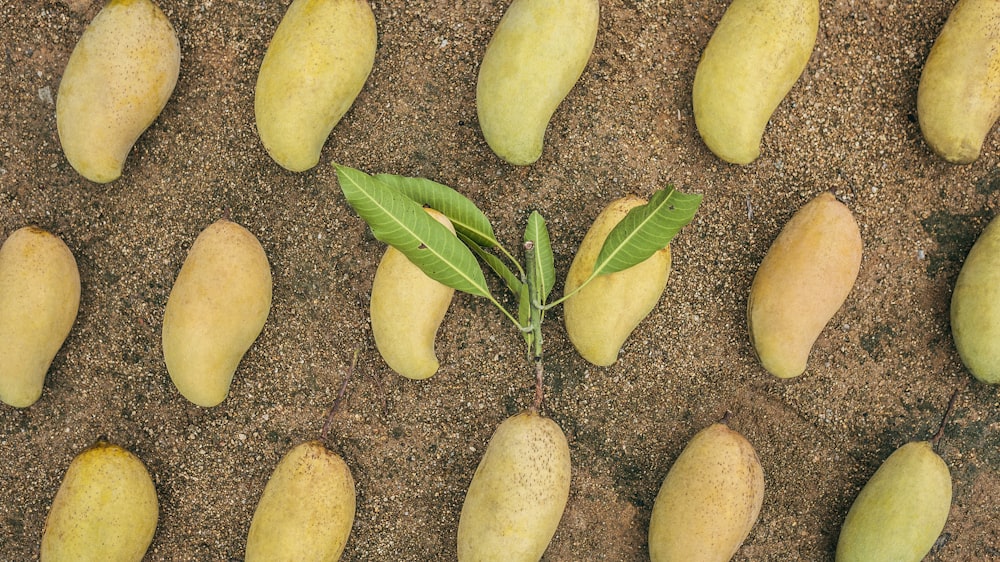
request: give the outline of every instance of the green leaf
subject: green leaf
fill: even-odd
[[[555,283],[555,272],[553,255],[549,235],[544,218],[537,211],[533,211],[529,217],[524,237],[524,241],[533,245],[534,250],[531,254],[532,263],[528,269],[529,274],[533,272],[534,276],[533,283],[535,294],[531,296],[538,303],[544,305]]]
[[[461,241],[466,244],[479,259],[490,267],[503,281],[514,296],[518,296],[522,288],[522,283],[516,274],[497,256],[485,250],[474,241],[463,233],[459,231],[458,236]]]
[[[340,186],[348,202],[358,214],[371,228],[376,238],[396,248],[430,277],[448,286],[474,295],[492,298],[482,271],[471,250],[444,226],[424,211],[421,205],[406,197],[386,184],[358,170],[335,164]]]
[[[593,276],[602,275],[624,270],[643,261],[667,245],[678,232],[693,219],[702,199],[701,194],[685,194],[675,190],[671,185],[654,193],[647,204],[633,208],[608,235],[595,263]]]
[[[449,218],[458,232],[463,233],[481,247],[491,248],[499,245],[490,222],[483,212],[470,200],[451,187],[426,179],[387,174],[376,174],[374,178],[385,183],[419,204],[428,206],[440,212]]]

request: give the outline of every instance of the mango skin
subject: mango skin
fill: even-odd
[[[169,375],[181,394],[196,405],[209,408],[221,403],[227,395],[236,369],[243,356],[261,332],[270,309],[272,294],[272,278],[266,254],[255,236],[237,223],[222,219],[207,227],[195,240],[173,286],[165,308],[162,332],[163,353]]]
[[[524,411],[503,421],[493,435],[471,482],[461,512],[458,530],[458,562],[538,562],[556,531],[568,498],[571,476],[571,462],[569,448],[564,434],[555,422],[532,411]]]
[[[165,106],[177,82],[181,58],[179,42],[172,26],[160,9],[148,0],[111,0],[105,5],[83,33],[70,57],[60,82],[56,103],[57,129],[65,156],[75,170],[87,179],[96,183],[108,183],[120,177],[127,156],[140,135],[153,123]]]
[[[267,152],[279,165],[293,172],[306,171],[318,163],[323,146],[332,130],[350,108],[361,91],[373,67],[377,43],[376,23],[373,12],[365,0],[294,0],[287,10],[274,35],[263,59],[256,82],[254,107],[258,133]]]
[[[418,380],[429,378],[438,370],[439,364],[434,348],[436,334],[445,316],[454,294],[455,290],[429,277],[396,248],[388,247],[376,271],[370,299],[370,319],[376,346],[384,360],[394,371],[407,378]],[[443,224],[454,234],[454,227],[444,215],[432,209],[425,208],[426,212]]]
[[[923,136],[932,150],[947,161],[959,164],[971,163],[979,157],[986,136],[1000,115],[1000,4],[994,0],[958,0],[930,51],[922,73],[917,96],[917,114]]]
[[[839,537],[836,552],[836,562],[870,562],[874,561],[919,562],[930,551],[944,527],[951,507],[952,483],[947,465],[933,450],[930,441],[906,443],[888,457],[864,487],[849,510]]]
[[[669,245],[637,265],[622,271],[597,277],[577,293],[564,302],[564,320],[569,338],[583,358],[597,366],[610,366],[616,361],[623,344],[631,333],[659,302],[668,280],[671,266],[671,255]],[[646,204],[645,199],[629,196],[612,202],[600,213],[585,236],[567,274],[564,294],[569,294],[586,281],[593,271],[594,265],[607,236],[632,208]]]
[[[858,226],[849,209],[827,191],[817,196],[797,211],[785,226],[766,254],[753,280],[747,306],[748,328],[752,345],[763,367],[775,377],[789,378],[801,375],[806,369],[808,357],[817,338],[849,295],[860,269],[863,244]]]
[[[71,330],[78,313],[81,290],[79,273],[73,253],[60,238],[40,228],[29,226],[13,232],[0,248],[0,401],[17,408],[25,408],[35,403],[41,395],[48,369]]]
[[[69,466],[47,516],[41,540],[41,562],[138,562],[142,560],[153,538],[158,520],[158,502],[153,482],[143,463],[133,454],[117,445],[99,442],[78,455]]]
[[[804,71],[814,46],[818,31],[819,13],[819,0],[733,0],[712,35],[697,66],[693,87],[693,107],[697,129],[708,148],[722,160],[737,164],[747,164],[759,157],[761,140],[766,126],[776,108]]]
[[[751,444],[741,435],[722,423],[716,423],[698,432],[685,447],[668,472],[654,502],[649,529],[649,549],[652,562],[724,562],[731,559],[748,535],[757,520],[763,501],[765,481],[759,460]]]
[[[951,328],[953,339],[962,361],[966,367],[978,380],[990,384],[1000,384],[1000,219],[994,218],[979,237],[968,254],[957,279],[950,305]]]
[[[478,118],[485,140],[496,154],[510,164],[522,166],[535,162],[542,154],[545,131],[554,112],[581,76],[595,44],[599,20],[599,0],[513,0],[498,25],[488,45],[479,69],[476,94]]]
[[[339,559],[347,543],[354,519],[356,507],[356,495],[354,481],[348,466],[340,457],[330,451],[318,440],[300,444],[287,453],[275,469],[266,486],[255,511],[247,539],[245,562],[335,562]]]

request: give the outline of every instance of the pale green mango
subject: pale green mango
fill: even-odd
[[[957,279],[951,300],[950,311],[952,336],[962,361],[971,373],[980,381],[991,384],[1000,384],[1000,219],[994,218],[979,237],[968,254]]]
[[[818,30],[819,14],[819,0],[734,0],[727,9],[709,41],[697,66],[693,87],[693,107],[697,129],[710,150],[725,161],[738,164],[748,164],[759,156],[761,139],[772,114],[805,69],[814,46]]]
[[[599,20],[599,0],[513,0],[502,18],[489,43],[479,69],[476,95],[478,118],[485,139],[495,153],[510,164],[527,165],[536,161],[542,153],[544,135],[552,115],[580,77],[589,59],[595,43]]]
[[[571,476],[570,451],[564,434],[555,422],[532,411],[525,411],[503,421],[494,433],[469,487],[462,509],[458,529],[458,562],[537,562],[542,556],[557,528],[568,499]]]
[[[597,277],[564,302],[563,307],[565,324],[569,338],[583,358],[597,366],[609,366],[615,362],[626,339],[659,302],[668,280],[671,266],[671,253],[668,245],[637,265],[622,271]],[[564,294],[570,294],[583,284],[592,274],[596,260],[606,239],[615,226],[635,207],[646,204],[644,199],[630,196],[613,201],[598,216],[584,238],[567,273]]]
[[[751,444],[740,434],[722,423],[716,423],[700,431],[692,438],[671,467],[655,499],[650,521],[648,542],[651,562],[724,562],[730,560],[747,537],[758,518],[762,506],[765,482],[760,462]]]
[[[287,453],[274,470],[257,505],[248,533],[245,562],[334,562],[339,559],[347,543],[354,519],[356,507],[356,497],[354,481],[348,466],[339,456],[330,451],[319,440],[300,444]]]
[[[1000,3],[995,0],[959,0],[954,6],[945,24],[930,51],[922,73],[917,96],[917,112],[922,133],[929,146],[939,155],[950,162],[963,164],[972,162],[979,157],[985,138],[1000,115]]]
[[[430,278],[397,249],[390,246],[382,257],[375,274],[370,305],[372,330],[379,353],[392,370],[410,379],[425,379],[437,372],[439,364],[434,351],[434,340],[456,290]],[[426,212],[454,234],[455,230],[448,218],[433,209],[424,208]]]
[[[373,12],[365,0],[294,0],[288,8],[278,27],[264,56],[256,82],[254,106],[258,133],[267,152],[281,167],[299,173],[318,164],[323,146],[332,130],[350,108],[361,91],[373,67],[377,43],[376,23]]]
[[[851,507],[841,530],[836,551],[836,562],[920,562],[933,546],[944,527],[950,510],[952,494],[952,483],[947,464],[934,452],[930,441],[906,443],[888,457],[863,488]]]
[[[149,0],[111,0],[100,11],[81,36],[70,57],[61,79],[56,100],[56,119],[59,138],[67,160],[85,178],[98,183],[108,183],[120,177],[127,156],[138,138],[156,119],[166,104],[177,82],[181,57],[179,43],[173,28],[161,10]]]
[[[0,401],[15,407],[24,408],[34,404],[42,393],[46,375],[53,360],[70,332],[78,314],[81,290],[79,272],[73,254],[63,241],[53,234],[36,227],[24,227],[12,233],[0,248]]]
[[[195,240],[174,283],[165,308],[162,331],[162,347],[168,373],[181,394],[196,405],[210,407],[221,403],[227,395],[238,364],[262,330],[270,309],[272,294],[272,278],[266,254],[255,236],[237,223],[222,219],[207,227]]]
[[[41,562],[137,562],[142,560],[154,536],[158,518],[158,503],[154,484],[144,465],[135,455],[120,447],[103,442],[99,442],[78,455],[71,463],[56,494],[46,520],[41,541]]]

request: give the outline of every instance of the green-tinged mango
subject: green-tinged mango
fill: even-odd
[[[127,156],[140,135],[153,123],[165,106],[177,82],[181,59],[179,42],[172,26],[160,9],[149,0],[110,0],[100,11],[81,36],[70,57],[60,82],[56,102],[56,119],[59,138],[67,160],[82,176],[95,183],[108,183],[120,177]]]
[[[740,434],[723,423],[716,423],[698,432],[685,447],[670,469],[655,499],[650,521],[648,542],[651,562],[724,562],[730,560],[749,534],[757,519],[762,506],[765,482],[760,462],[751,444]]]
[[[339,560],[347,542],[354,520],[356,505],[355,485],[349,468],[342,458],[330,451],[320,441],[310,441],[296,446],[280,461],[266,485],[253,517],[248,534],[245,561],[250,562],[334,562]]]
[[[954,341],[961,359],[969,371],[980,381],[991,384],[1000,384],[1000,218],[994,218],[977,240],[968,254],[957,279],[950,305],[951,328]]]
[[[817,338],[847,298],[859,273],[862,255],[862,241],[858,225],[849,209],[830,192],[823,192],[799,209],[784,227],[766,254],[753,280],[747,306],[747,320],[750,339],[758,358],[765,369],[777,378],[799,377],[806,369],[808,357]]]
[[[641,321],[649,314],[658,302],[667,284],[671,266],[671,253],[668,245],[637,265],[622,271],[597,277],[564,302],[564,320],[569,338],[583,358],[596,365],[609,366],[615,362],[624,342]],[[589,278],[605,240],[616,225],[635,207],[646,204],[644,199],[630,196],[613,201],[598,216],[584,238],[570,267],[565,284],[564,294],[571,294]]]
[[[130,452],[118,446],[103,442],[99,442],[78,455],[71,463],[56,494],[46,520],[41,541],[40,562],[138,562],[142,560],[154,536],[158,518],[158,500],[153,482],[143,462]]]
[[[528,165],[536,161],[542,154],[544,135],[553,113],[581,76],[595,44],[599,20],[599,0],[513,0],[503,16],[488,45],[479,69],[476,96],[478,119],[485,139],[493,151],[504,160],[513,165]]]
[[[948,161],[961,164],[973,162],[979,157],[985,138],[1000,115],[1000,3],[995,0],[958,0],[931,49],[922,73],[917,96],[917,114],[923,136],[933,151]]]
[[[836,551],[836,562],[919,562],[930,551],[945,525],[951,506],[952,484],[948,467],[934,451],[929,441],[907,443],[892,453],[878,469],[861,491],[851,507],[841,530]]]
[[[367,0],[294,0],[288,8],[275,33],[262,61],[255,88],[255,115],[258,133],[267,152],[281,166],[291,171],[300,172],[314,167],[319,161],[323,146],[332,130],[350,108],[361,91],[373,67],[377,43],[376,21]]]
[[[564,434],[555,422],[532,411],[525,411],[503,421],[493,435],[471,482],[461,512],[458,530],[458,562],[536,562],[540,560],[556,530],[568,499],[571,476],[570,451]]]
[[[814,46],[818,30],[819,14],[819,0],[734,0],[727,9],[709,41],[696,70],[693,87],[693,107],[697,129],[709,149],[720,158],[730,163],[747,164],[759,157],[761,140],[766,126],[777,107],[804,71]]]
[[[165,309],[162,331],[163,354],[169,375],[181,394],[195,404],[205,407],[215,406],[225,400],[238,363],[261,332],[270,309],[272,294],[272,278],[266,254],[255,236],[237,223],[222,219],[207,227],[195,240],[172,288]]]
[[[396,372],[410,379],[426,379],[435,373],[439,366],[434,347],[436,334],[452,300],[454,289],[430,278],[401,252],[390,246],[385,253],[376,271],[371,294],[370,305],[371,325],[377,349],[388,365]],[[446,216],[432,209],[425,208],[426,212],[443,224],[454,234],[456,230]]]
[[[15,407],[24,408],[34,404],[42,393],[45,377],[53,360],[72,328],[78,313],[81,290],[79,272],[73,254],[63,241],[56,236],[40,228],[28,226],[13,232],[0,248],[0,401]]]

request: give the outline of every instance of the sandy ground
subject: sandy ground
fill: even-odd
[[[457,523],[465,491],[491,433],[501,420],[531,404],[533,372],[524,359],[521,339],[486,300],[458,294],[438,336],[441,371],[426,382],[409,382],[390,371],[374,349],[366,312],[373,275],[384,248],[342,200],[331,161],[365,170],[422,176],[453,186],[480,204],[507,245],[516,244],[532,209],[548,218],[560,282],[591,220],[607,202],[626,194],[648,195],[668,183],[706,196],[699,214],[674,242],[674,269],[665,295],[610,368],[590,367],[569,344],[558,308],[546,322],[547,400],[543,410],[568,433],[574,469],[570,500],[545,560],[647,560],[646,530],[655,493],[672,462],[692,434],[731,411],[731,426],[745,434],[758,451],[766,476],[765,507],[736,560],[832,560],[840,525],[858,490],[896,446],[934,433],[952,391],[962,389],[940,450],[955,480],[951,515],[929,561],[1000,560],[1000,393],[974,381],[959,362],[950,334],[947,303],[963,258],[1000,203],[1000,136],[993,130],[977,163],[949,166],[929,152],[915,121],[915,97],[923,61],[952,3],[932,0],[822,0],[820,34],[809,66],[768,125],[760,159],[745,167],[724,164],[705,148],[695,129],[690,94],[697,61],[727,3],[623,0],[603,1],[599,37],[587,70],[551,121],[542,158],[530,168],[513,168],[495,157],[481,137],[475,111],[476,69],[505,1],[376,1],[379,45],[373,73],[352,109],[333,132],[317,168],[298,175],[271,161],[256,137],[252,90],[264,51],[288,1],[160,0],[180,39],[183,56],[180,80],[162,115],[137,143],[119,181],[95,185],[77,175],[60,152],[53,100],[69,54],[100,2],[23,0],[3,3],[0,42],[0,238],[29,223],[61,235],[77,258],[84,288],[77,324],[52,365],[41,400],[26,410],[0,406],[0,561],[35,560],[47,510],[71,459],[101,436],[132,450],[149,466],[160,498],[160,519],[148,560],[241,560],[253,509],[271,470],[292,445],[318,436],[356,349],[362,358],[326,444],[348,461],[357,482],[358,512],[344,560],[454,560]],[[263,333],[243,360],[226,402],[208,410],[189,404],[172,386],[161,357],[160,328],[168,292],[192,241],[203,228],[226,213],[257,235],[270,258],[274,279],[274,305]],[[794,211],[819,191],[833,189],[855,213],[865,242],[862,270],[850,298],[817,341],[804,376],[782,383],[759,368],[746,333],[745,310],[750,281],[768,246]]]

